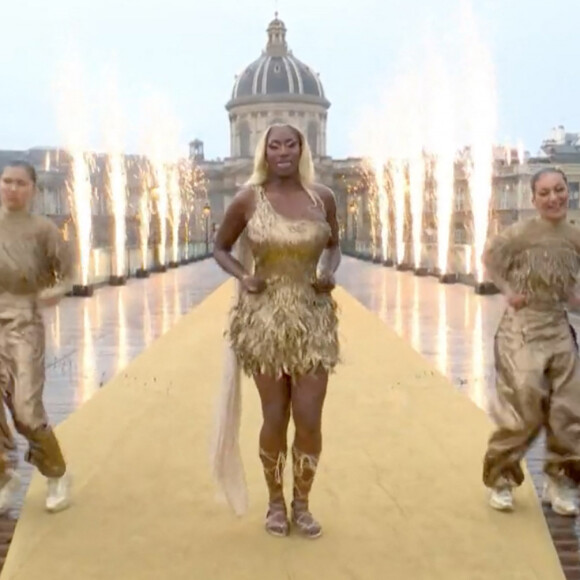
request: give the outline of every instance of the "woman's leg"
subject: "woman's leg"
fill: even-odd
[[[66,508],[70,503],[70,483],[67,475],[65,478],[66,464],[59,443],[49,423],[43,401],[43,395],[45,376],[45,330],[40,314],[35,314],[32,320],[12,320],[11,325],[8,351],[10,355],[9,368],[10,379],[3,392],[6,403],[11,412],[16,429],[28,440],[29,448],[25,459],[33,465],[47,478],[48,488],[46,507],[49,511],[59,511]]]
[[[545,421],[549,389],[544,372],[548,364],[549,353],[537,348],[535,344],[521,344],[521,338],[509,336],[496,339],[495,346],[496,381],[496,404],[493,414],[497,426],[490,438],[484,460],[483,473],[484,484],[492,490],[490,505],[498,510],[509,510],[513,508],[512,489],[522,484],[524,477],[521,462],[526,452],[539,433]]]
[[[290,416],[290,383],[288,377],[284,376],[277,378],[266,375],[255,375],[254,379],[260,396],[263,416],[263,423],[259,438],[260,450],[260,455],[269,492],[269,507],[266,519],[266,530],[270,533],[277,536],[284,536],[288,534],[289,528],[283,491],[283,476],[287,452],[287,432]]]
[[[552,385],[551,395],[546,427],[547,434],[545,471],[548,476],[544,490],[544,501],[549,502],[556,513],[566,516],[578,516],[577,488],[580,483],[580,367],[578,354],[574,346],[570,345],[570,348],[557,353],[552,358],[549,370],[549,375]],[[563,338],[566,330],[562,330]]]
[[[294,497],[292,505],[292,518],[295,525],[302,534],[312,538],[320,536],[322,532],[320,524],[314,519],[309,510],[309,496],[315,475],[322,447],[322,434],[321,430],[322,414],[328,383],[328,373],[322,369],[316,372],[299,377],[292,383],[292,408],[296,431],[292,452],[293,456],[294,490]]]

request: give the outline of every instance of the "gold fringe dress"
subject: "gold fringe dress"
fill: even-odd
[[[545,472],[555,478],[564,476],[580,482],[580,369],[578,355],[567,316],[566,305],[569,296],[576,286],[580,262],[580,229],[564,221],[554,225],[538,217],[514,224],[490,242],[484,257],[489,275],[499,287],[508,286],[513,292],[527,296],[527,304],[517,311],[508,306],[502,317],[495,336],[496,406],[493,412],[497,427],[490,439],[484,462],[483,481],[489,488],[507,483],[520,486],[524,477],[520,463],[530,445],[544,426],[547,434]]]
[[[252,294],[242,291],[231,312],[228,336],[241,369],[249,376],[260,374],[276,377],[284,375],[296,378],[321,369],[332,373],[339,359],[337,304],[329,293],[317,293],[313,286],[316,276],[318,262],[331,234],[329,224],[321,219],[292,219],[279,214],[267,199],[263,188],[256,188],[256,208],[244,232],[241,242],[247,244],[253,258],[255,275],[265,280],[267,289],[261,294]]]

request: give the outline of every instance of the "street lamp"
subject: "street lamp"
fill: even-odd
[[[207,201],[203,208],[202,212],[205,218],[205,250],[206,258],[209,254],[209,218],[211,213],[211,209],[210,205]]]
[[[356,216],[358,208],[357,202],[353,197],[348,201],[347,210],[349,217],[348,221],[350,224],[350,230],[349,243],[351,255],[355,257],[358,257],[356,249],[357,233],[357,216]]]

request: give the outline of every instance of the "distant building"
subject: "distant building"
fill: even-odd
[[[328,112],[331,105],[325,94],[320,75],[293,54],[287,43],[285,24],[276,15],[267,28],[267,44],[261,55],[236,76],[230,98],[225,106],[228,116],[230,128],[230,156],[223,160],[206,160],[203,151],[203,141],[197,139],[190,144],[190,157],[199,164],[208,179],[213,224],[218,224],[235,193],[241,187],[251,174],[255,147],[260,136],[272,123],[289,123],[298,127],[305,134],[313,154],[318,180],[332,188],[337,196],[338,214],[341,225],[345,229],[348,218],[347,190],[355,187],[360,180],[362,163],[360,159],[333,159],[327,155],[327,134]]]
[[[218,226],[231,199],[251,174],[255,146],[261,134],[271,123],[292,123],[303,131],[312,150],[318,180],[332,188],[336,194],[339,224],[346,247],[367,251],[371,244],[380,247],[376,186],[373,173],[360,158],[334,159],[327,153],[327,131],[331,106],[319,74],[293,54],[288,44],[286,26],[276,15],[267,28],[267,43],[260,55],[235,76],[231,94],[225,105],[230,129],[230,153],[225,159],[206,160],[203,139],[197,138],[190,142],[188,157],[205,175],[209,207],[204,210],[202,231],[193,232],[196,237],[205,237]],[[534,155],[517,149],[494,148],[490,231],[495,232],[534,213],[528,184],[531,176],[539,167],[561,166],[569,176],[570,202],[570,219],[580,224],[580,133],[570,133],[560,126],[553,129]],[[70,159],[66,151],[38,147],[23,151],[0,151],[0,168],[10,159],[27,159],[37,168],[39,176],[39,192],[35,202],[35,211],[49,216],[65,230],[71,222],[66,180],[70,172]],[[97,155],[91,177],[93,198],[94,246],[111,246],[113,224],[105,180],[106,155]],[[455,169],[455,184],[451,234],[452,244],[461,248],[472,243],[473,223],[469,183],[462,164],[458,162]],[[138,172],[131,170],[144,160],[137,156],[127,156],[129,199],[127,222],[129,245],[137,244],[138,206],[142,188]],[[432,194],[432,178],[427,174],[422,225],[425,245],[436,242],[436,202]],[[156,219],[152,223],[152,240],[156,234]],[[409,224],[407,219],[405,238],[409,242]],[[391,203],[391,226],[393,220]]]

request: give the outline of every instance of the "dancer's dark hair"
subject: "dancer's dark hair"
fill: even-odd
[[[536,187],[537,183],[542,176],[549,174],[557,174],[561,175],[567,186],[568,184],[568,180],[567,176],[564,171],[558,168],[554,167],[548,167],[540,170],[535,173],[532,177],[530,183],[531,187],[532,195],[535,195],[536,191]]]
[[[33,183],[36,185],[37,181],[37,174],[36,170],[33,165],[26,161],[22,160],[13,160],[4,165],[2,172],[7,168],[14,168],[19,167],[24,169]]]

